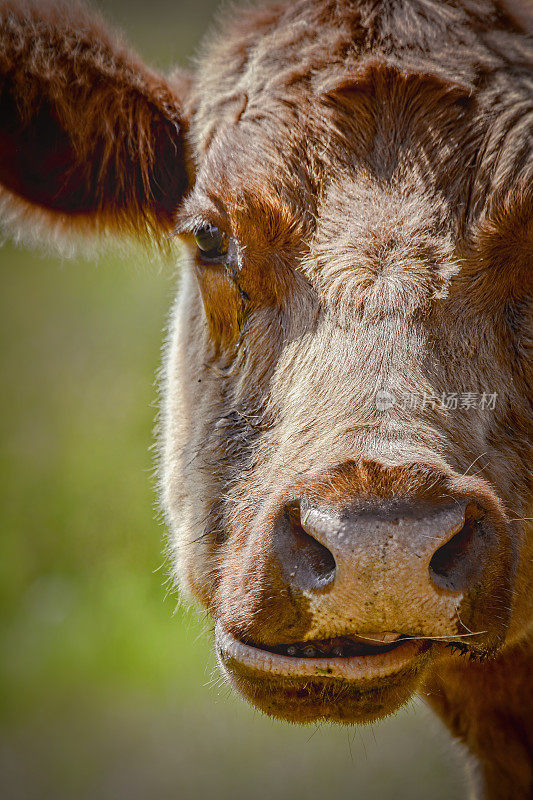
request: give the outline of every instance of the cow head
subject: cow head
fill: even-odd
[[[526,579],[532,548],[526,521],[532,514],[532,219],[531,98],[525,40],[514,21],[492,3],[341,3],[319,0],[242,12],[207,49],[195,78],[162,79],[147,70],[88,17],[5,4],[0,175],[10,216],[65,233],[135,230],[162,238],[174,232],[188,249],[169,335],[163,398],[161,484],[178,580],[215,616],[218,657],[232,683],[262,710],[292,720],[364,721],[388,714],[406,700],[450,645],[474,658],[490,657],[524,637],[530,623]]]
[[[531,289],[531,161],[525,151],[525,120],[519,108],[531,97],[508,74],[503,42],[522,40],[455,8],[456,28],[448,26],[450,10],[433,6],[431,17],[406,20],[402,3],[392,17],[362,3],[335,13],[330,3],[302,3],[261,17],[251,14],[238,35],[229,30],[211,49],[200,71],[191,135],[198,163],[195,185],[178,212],[177,229],[190,243],[190,262],[175,312],[168,355],[164,413],[163,490],[181,579],[215,616],[218,655],[229,678],[250,700],[268,712],[292,720],[367,720],[387,713],[407,699],[426,669],[452,645],[478,659],[494,653],[525,631],[527,595],[520,566],[528,556],[524,521],[531,503]],[[481,30],[490,25],[502,49],[490,66]]]

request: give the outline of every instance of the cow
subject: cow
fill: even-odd
[[[135,237],[165,248],[176,236],[184,245],[180,291],[172,313],[161,402],[160,483],[176,582],[214,616],[218,660],[230,683],[264,713],[293,722],[363,723],[387,716],[420,692],[470,754],[478,796],[491,800],[532,796],[531,624],[533,381],[533,85],[530,10],[526,3],[491,0],[289,0],[230,12],[206,41],[194,75],[180,69],[166,76],[150,70],[90,9],[73,3],[4,0],[0,5],[0,179],[3,229],[20,241],[71,248],[81,243]]]

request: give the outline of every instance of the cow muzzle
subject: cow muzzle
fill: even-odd
[[[323,509],[303,499],[287,505],[285,519],[279,521],[275,534],[275,550],[291,590],[307,598],[314,621],[310,636],[321,639],[325,634],[341,633],[355,625],[358,633],[395,632],[423,635],[430,628],[432,635],[458,633],[459,609],[465,595],[481,579],[494,542],[491,526],[486,524],[484,511],[474,502],[456,500],[436,508],[425,505],[393,501],[374,507],[355,504],[339,510]]]
[[[489,495],[446,487],[414,497],[392,492],[387,497],[353,496],[343,503],[310,490],[286,501],[273,523],[269,540],[270,568],[262,575],[275,574],[280,608],[289,605],[308,620],[304,631],[295,623],[283,629],[270,602],[270,620],[258,606],[246,626],[229,626],[222,615],[215,630],[219,657],[231,679],[255,704],[266,707],[260,698],[267,698],[269,713],[300,721],[322,717],[358,720],[375,718],[413,691],[418,674],[431,655],[442,655],[449,645],[473,656],[486,654],[502,636],[493,620],[501,620],[502,597],[494,589],[496,572],[500,569],[499,586],[504,588],[511,561],[501,535],[502,517]],[[341,695],[354,694],[341,708],[334,699],[342,688]],[[271,709],[274,696],[283,696],[275,710]],[[264,591],[274,593],[274,583]],[[390,702],[382,699],[392,691]]]

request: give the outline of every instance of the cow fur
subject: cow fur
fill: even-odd
[[[334,682],[280,683],[227,669],[235,686],[266,712],[298,721],[320,718],[366,721],[390,713],[418,690],[471,752],[480,797],[526,799],[532,790],[531,622],[533,385],[533,63],[527,3],[492,0],[300,0],[232,12],[206,40],[194,76],[179,71],[166,78],[147,69],[95,16],[78,6],[19,2],[0,3],[0,177],[6,227],[17,232],[34,228],[39,240],[58,230],[64,237],[136,234],[163,242],[172,230],[186,245],[181,286],[171,319],[162,396],[161,491],[176,579],[233,635],[267,645],[387,628],[438,641],[389,685],[381,682],[370,694]],[[491,554],[479,581],[450,616],[436,617],[409,600],[412,584],[405,584],[405,604],[383,621],[378,599],[351,597],[349,618],[340,608],[333,622],[286,583],[273,545],[282,509],[304,494],[335,509],[349,502],[431,504],[470,497],[487,515]],[[438,403],[381,410],[374,404],[377,389],[394,394],[496,393],[494,407],[445,409]],[[193,237],[205,223],[218,226],[233,242],[225,265],[205,265]]]

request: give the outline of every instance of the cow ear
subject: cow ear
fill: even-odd
[[[145,67],[117,37],[107,32],[100,18],[72,1],[56,3],[39,0],[13,2],[0,2],[0,195],[4,227],[11,233],[30,235],[34,240],[59,233],[71,240],[81,233],[129,233],[162,239],[172,226],[174,213],[190,181],[185,141],[186,121],[183,111],[191,85],[184,75],[167,80]]]

